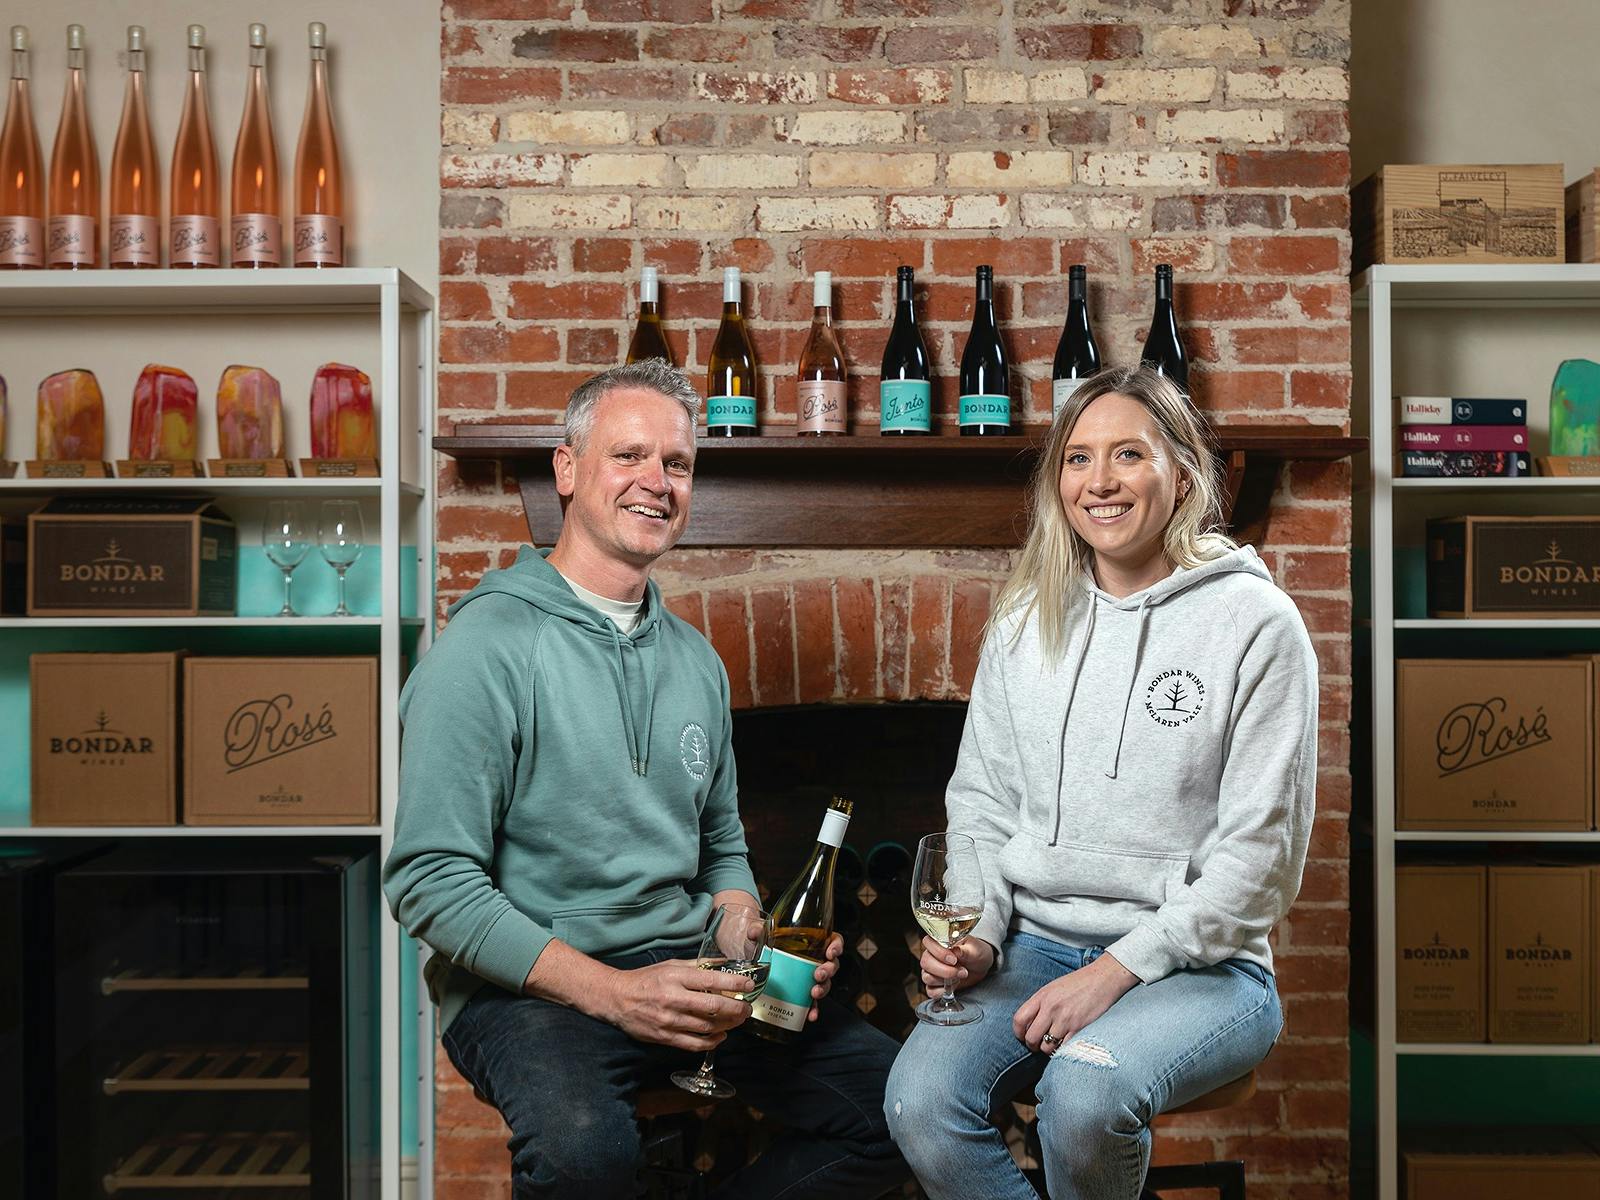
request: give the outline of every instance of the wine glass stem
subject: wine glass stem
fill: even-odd
[[[706,1051],[704,1059],[697,1073],[697,1081],[711,1081],[713,1074],[713,1062],[715,1049]]]
[[[284,603],[281,615],[292,615],[291,590],[292,571],[288,570],[283,570],[284,584]]]
[[[336,612],[340,615],[350,615],[346,604],[345,591],[345,578],[347,568],[342,567],[337,570],[338,580],[338,606]]]

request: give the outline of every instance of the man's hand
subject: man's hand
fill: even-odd
[[[832,980],[837,971],[844,947],[843,937],[836,932],[831,934],[825,949],[824,958],[814,972],[815,984],[811,990],[812,1004],[808,1012],[807,1021],[812,1023],[818,1019],[818,1004],[831,991]]]
[[[919,964],[924,989],[931,995],[948,981],[954,981],[957,986],[969,986],[982,980],[993,968],[996,955],[995,947],[986,941],[976,937],[965,938],[953,949],[946,949],[931,938],[924,936]]]
[[[723,1042],[727,1030],[741,1024],[751,1013],[751,1006],[720,993],[747,989],[750,981],[743,976],[700,968],[692,962],[669,960],[641,968],[613,972],[596,1015],[615,1025],[637,1041],[663,1044],[691,1051],[706,1051]]]
[[[1034,993],[1016,1012],[1013,1022],[1015,1036],[1033,1050],[1052,1053],[1106,1011],[1141,980],[1109,954],[1103,954],[1092,963],[1051,982]]]

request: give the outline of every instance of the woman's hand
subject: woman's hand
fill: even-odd
[[[946,949],[929,937],[924,937],[922,943],[923,950],[919,962],[924,989],[931,995],[942,989],[946,981],[953,980],[957,986],[969,986],[982,980],[993,968],[996,954],[995,947],[986,941],[975,937],[966,937],[952,950]]]
[[[1095,961],[1044,986],[1019,1007],[1013,1019],[1014,1034],[1032,1050],[1052,1053],[1105,1012],[1140,980],[1109,954],[1103,954]]]

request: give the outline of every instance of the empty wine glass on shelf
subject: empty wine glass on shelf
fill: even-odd
[[[359,503],[351,500],[324,500],[320,512],[319,543],[323,558],[336,570],[338,577],[338,604],[331,616],[354,616],[346,604],[345,583],[346,573],[361,555],[365,543],[363,518]]]
[[[290,594],[292,574],[308,554],[311,544],[302,503],[297,500],[280,499],[268,501],[263,521],[263,547],[268,558],[284,575],[284,603],[277,617],[294,617],[299,615],[292,607]]]
[[[748,1003],[757,998],[764,989],[770,964],[762,959],[771,935],[770,915],[752,905],[729,903],[718,906],[710,917],[697,957],[698,967],[741,977],[741,986],[720,992],[726,997]],[[678,1086],[697,1095],[720,1099],[730,1098],[736,1094],[735,1087],[715,1077],[713,1069],[714,1049],[707,1051],[699,1070],[681,1070],[672,1074],[671,1079]]]
[[[945,949],[954,949],[975,928],[983,913],[984,887],[974,838],[961,833],[936,833],[921,837],[913,870],[910,900],[915,918],[928,937]],[[984,1008],[976,1001],[956,1001],[954,978],[945,981],[940,997],[931,997],[916,1008],[916,1017],[925,1023],[951,1027],[981,1020]]]

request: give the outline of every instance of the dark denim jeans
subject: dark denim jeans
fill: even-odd
[[[634,1040],[617,1028],[560,1005],[485,986],[445,1031],[442,1042],[454,1066],[500,1111],[511,1131],[513,1192],[516,1200],[632,1197],[637,1193],[641,1143],[633,1103],[640,1085],[663,1085],[672,1069],[697,1065],[702,1056]],[[738,1089],[740,1099],[781,1122],[786,1132],[755,1162],[726,1181],[716,1194],[748,1200],[813,1197],[873,1198],[909,1177],[909,1170],[890,1137],[883,1111],[885,1084],[899,1047],[894,1041],[830,998],[821,1005],[818,1021],[793,1043],[780,1046],[738,1027],[717,1049],[716,1073]],[[695,952],[692,948],[607,959],[609,965],[625,969]]]

